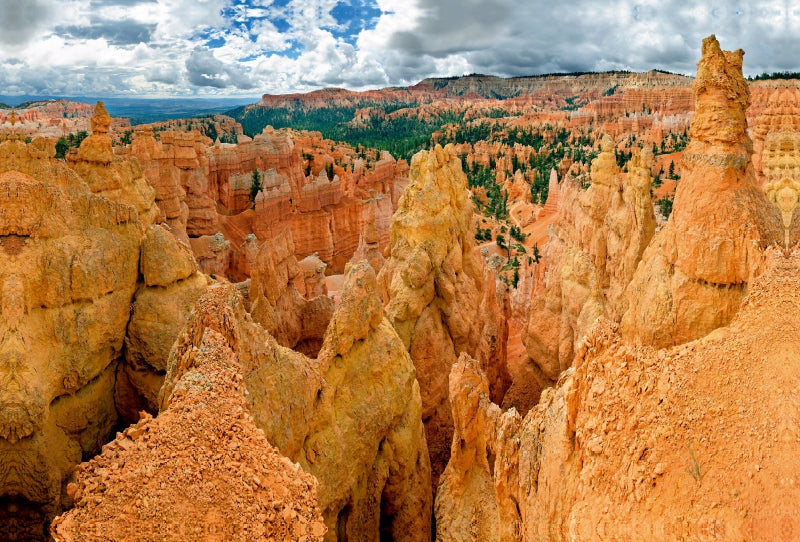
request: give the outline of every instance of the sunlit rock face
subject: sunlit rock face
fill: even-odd
[[[795,539],[800,530],[796,473],[798,446],[796,391],[800,377],[795,361],[800,355],[798,338],[800,246],[793,234],[782,237],[779,215],[789,232],[794,231],[800,184],[793,175],[794,137],[783,129],[765,138],[770,154],[762,161],[773,180],[761,192],[752,173],[744,112],[748,98],[741,72],[741,52],[724,52],[713,36],[704,40],[695,88],[697,103],[691,142],[684,157],[685,172],[671,219],[649,245],[628,289],[629,306],[620,326],[600,316],[576,346],[572,364],[524,417],[512,409],[504,412],[490,400],[486,377],[473,359],[463,355],[453,367],[449,382],[455,428],[451,456],[436,497],[437,541],[476,539],[492,541],[571,540]]]
[[[741,73],[743,51],[723,52],[714,36],[703,41],[703,52],[694,86],[696,105],[690,131],[691,140],[682,157],[682,178],[676,193],[673,211],[666,225],[655,237],[647,249],[628,289],[629,308],[622,320],[622,333],[640,343],[658,346],[674,345],[698,338],[730,322],[746,294],[749,283],[760,268],[763,248],[781,240],[782,229],[778,209],[770,204],[755,178],[751,160],[752,143],[747,133],[746,110],[750,102],[749,88]]]
[[[83,180],[65,165],[47,157],[35,157],[36,149],[12,140],[0,143],[0,244],[0,289],[2,313],[0,320],[0,438],[0,498],[5,506],[0,511],[0,524],[7,523],[12,531],[25,528],[13,520],[15,500],[41,505],[41,515],[50,516],[60,505],[62,481],[83,456],[97,452],[117,420],[113,397],[116,363],[121,353],[138,273],[137,265],[141,223],[135,208],[94,195]]]
[[[15,135],[0,136],[0,529],[7,540],[41,538],[45,523],[70,499],[63,494],[62,485],[79,461],[96,453],[108,438],[117,419],[114,394],[116,378],[140,274],[139,259],[142,237],[155,216],[152,193],[135,162],[112,156],[107,114],[100,103],[92,121],[95,133],[69,154],[66,161],[56,160],[54,143],[40,138],[27,145]]]
[[[509,384],[506,356],[508,305],[503,291],[497,292],[494,274],[484,269],[474,251],[474,238],[470,228],[473,210],[460,160],[452,145],[416,153],[411,164],[411,182],[401,198],[390,229],[390,257],[382,267],[379,278],[387,316],[406,346],[419,376],[427,438],[435,481],[447,461],[453,426],[448,400],[447,375],[461,352],[466,352],[480,361],[488,374],[493,399],[501,401]]]

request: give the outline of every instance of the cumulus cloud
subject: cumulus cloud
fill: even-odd
[[[201,47],[196,47],[185,62],[187,77],[193,85],[218,88],[234,87],[240,89],[251,89],[255,87],[255,83],[250,78],[241,66],[227,64],[216,58],[211,50]]]
[[[16,48],[23,46],[30,41],[35,38],[40,28],[45,25],[49,18],[50,11],[47,3],[40,0],[29,0],[21,2],[17,0],[0,0],[0,41],[4,46]]]
[[[510,76],[558,72],[627,69],[640,71],[655,68],[689,74],[694,73],[702,38],[714,32],[726,49],[744,48],[746,74],[799,69],[795,53],[800,35],[800,9],[786,0],[729,1],[709,0],[687,3],[682,0],[571,0],[568,4],[539,0],[0,0],[0,74],[8,92],[52,93],[173,94],[248,94],[305,91],[331,85],[357,89],[413,84],[426,77],[482,73]]]

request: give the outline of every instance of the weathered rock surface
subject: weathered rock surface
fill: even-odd
[[[713,36],[703,41],[703,52],[694,86],[696,105],[690,131],[691,141],[683,155],[682,175],[669,221],[649,246],[628,290],[629,308],[622,321],[622,332],[637,341],[656,346],[674,345],[700,337],[730,322],[746,293],[748,284],[759,267],[761,250],[769,244],[782,241],[782,229],[776,207],[769,204],[754,175],[750,158],[752,144],[747,132],[745,112],[749,103],[749,91],[741,72],[743,51],[723,52]]]
[[[138,287],[134,297],[125,343],[125,364],[120,367],[117,375],[116,396],[117,408],[122,419],[130,423],[137,421],[140,410],[156,412],[158,393],[163,383],[167,360],[173,343],[184,326],[194,305],[208,285],[208,278],[200,273],[191,251],[166,228],[160,225],[153,225],[148,230],[141,244],[140,267],[142,282]]]
[[[399,337],[384,316],[374,273],[365,263],[349,267],[340,303],[327,330],[319,357],[315,360],[279,345],[263,328],[251,321],[235,288],[229,284],[212,286],[175,345],[166,384],[162,392],[162,406],[176,384],[175,375],[182,372],[190,345],[199,345],[206,330],[217,330],[241,362],[248,402],[256,425],[263,429],[269,441],[319,481],[318,502],[328,529],[325,540],[376,540],[385,535],[397,540],[419,541],[429,537],[431,496],[429,462],[421,418],[421,405],[414,367]]]
[[[0,383],[0,530],[8,540],[40,537],[43,527],[62,506],[62,483],[84,455],[95,454],[106,440],[118,416],[114,406],[114,381],[138,276],[138,255],[141,236],[151,219],[152,193],[135,165],[118,159],[107,165],[94,162],[112,147],[102,105],[97,105],[96,134],[84,141],[85,151],[74,155],[69,165],[53,158],[56,150],[52,141],[37,139],[27,145],[15,134],[0,138],[0,267]]]
[[[603,316],[618,322],[628,305],[624,293],[655,230],[655,220],[650,195],[652,155],[647,148],[630,159],[627,176],[619,175],[612,141],[607,137],[601,141],[601,154],[592,162],[591,185],[586,191],[574,180],[566,179],[560,190],[559,218],[553,236],[543,250],[542,270],[538,270],[531,294],[526,331],[524,339],[528,356],[540,371],[543,386],[554,382],[560,373],[572,363],[575,346],[596,319]]]
[[[224,276],[229,266],[231,254],[231,242],[224,238],[222,231],[215,234],[189,238],[189,242],[199,267],[203,272],[212,275]]]
[[[436,500],[437,540],[612,540],[739,539],[765,540],[790,539],[800,530],[797,485],[785,482],[795,473],[798,447],[794,397],[800,374],[791,360],[800,354],[797,332],[800,251],[787,256],[776,249],[766,250],[765,272],[751,283],[747,297],[732,323],[693,343],[661,350],[632,345],[620,337],[614,325],[605,320],[598,322],[578,350],[575,366],[563,373],[556,387],[544,391],[541,402],[522,419],[512,410],[502,413],[488,398],[486,378],[472,361],[463,357],[451,372],[451,393],[457,430],[453,440],[453,453]]]
[[[422,151],[413,158],[411,166],[411,184],[406,188],[392,221],[390,246],[391,254],[380,273],[381,288],[388,318],[393,324],[416,366],[421,388],[423,411],[435,480],[446,463],[453,426],[448,405],[447,374],[461,352],[466,352],[480,360],[490,376],[492,396],[500,402],[509,384],[505,350],[508,306],[503,296],[496,293],[493,273],[485,276],[474,250],[474,239],[471,233],[472,205],[468,198],[465,175],[461,170],[461,163],[452,146],[443,149],[438,146],[430,152]]]
[[[261,325],[282,345],[316,357],[334,311],[334,304],[331,298],[321,293],[308,299],[301,294],[307,291],[305,276],[294,255],[295,251],[290,229],[286,229],[280,234],[261,243],[252,274],[249,295],[253,320]],[[324,286],[324,278],[320,285]]]
[[[795,80],[783,80],[785,81],[761,82],[751,85],[752,103],[747,112],[748,122],[752,127],[753,151],[752,160],[756,176],[761,186],[769,182],[768,175],[770,156],[776,152],[775,142],[768,143],[767,138],[772,134],[777,132],[786,131],[793,133],[800,131],[800,88]]]
[[[146,415],[103,448],[103,453],[78,468],[76,482],[67,487],[76,507],[54,521],[51,531],[56,541],[109,540],[125,541],[144,540],[223,540],[240,541],[297,540],[322,541],[326,529],[316,502],[317,481],[280,454],[255,425],[246,399],[241,366],[225,337],[206,327],[199,344],[183,344],[186,350],[175,353],[182,361],[165,408],[156,419]]]
[[[119,398],[127,361],[149,363],[156,378],[177,332],[166,319],[183,322],[191,306],[191,300],[175,301],[192,281],[204,283],[190,255],[167,230],[149,228],[157,216],[153,192],[135,161],[113,155],[109,127],[111,121],[100,102],[91,121],[94,132],[63,161],[55,159],[55,144],[39,138],[26,145],[16,134],[0,137],[0,239],[2,266],[0,277],[0,383],[0,532],[9,540],[42,538],[43,528],[70,498],[63,491],[64,482],[82,458],[93,456],[108,439],[119,414],[114,401]],[[171,294],[146,304],[142,299],[152,290],[172,290]],[[129,385],[133,393],[139,388],[159,389],[157,381]]]

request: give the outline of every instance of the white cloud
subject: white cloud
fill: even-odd
[[[581,0],[558,3],[542,0],[291,0],[284,6],[265,0],[0,0],[0,76],[5,85],[3,92],[34,93],[119,93],[216,94],[304,91],[331,85],[357,89],[414,83],[428,76],[445,76],[476,72],[509,76],[551,72],[614,69],[662,69],[693,74],[702,38],[715,32],[726,49],[744,48],[746,73],[799,69],[796,54],[800,32],[800,9],[785,0],[733,1],[623,0],[612,2]],[[342,20],[342,13],[381,15],[369,24]]]

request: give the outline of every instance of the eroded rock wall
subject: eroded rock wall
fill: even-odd
[[[560,373],[572,363],[575,346],[595,320],[602,316],[618,322],[628,305],[625,292],[646,247],[654,234],[655,220],[650,194],[652,155],[648,149],[641,150],[629,162],[627,175],[621,175],[618,169],[612,141],[607,137],[601,141],[601,152],[592,165],[590,187],[584,191],[576,180],[565,180],[560,190],[559,217],[553,235],[543,250],[543,259],[536,271],[528,312],[527,328],[524,339],[528,356],[541,373],[544,385],[554,382]]]
[[[460,160],[451,146],[444,148],[437,146],[433,151],[420,151],[411,161],[411,182],[402,196],[390,230],[390,256],[386,261],[379,276],[386,312],[413,360],[419,376],[423,405],[423,413],[435,477],[442,471],[447,460],[453,424],[448,405],[447,374],[461,352],[467,352],[479,359],[490,376],[492,396],[500,401],[509,384],[506,362],[507,319],[508,305],[502,290],[498,295],[493,274],[484,271],[474,252],[474,239],[471,233],[472,209]]]
[[[374,273],[366,263],[349,266],[341,299],[329,326],[317,360],[280,346],[262,327],[252,322],[236,289],[230,285],[212,286],[202,306],[208,310],[197,310],[173,349],[167,383],[162,391],[162,406],[172,390],[185,362],[182,353],[199,343],[208,328],[220,333],[241,362],[249,405],[256,424],[281,452],[319,480],[318,502],[328,529],[325,540],[379,540],[382,532],[396,540],[416,541],[430,537],[430,468],[421,418],[421,404],[415,370],[402,342],[384,316]]]

